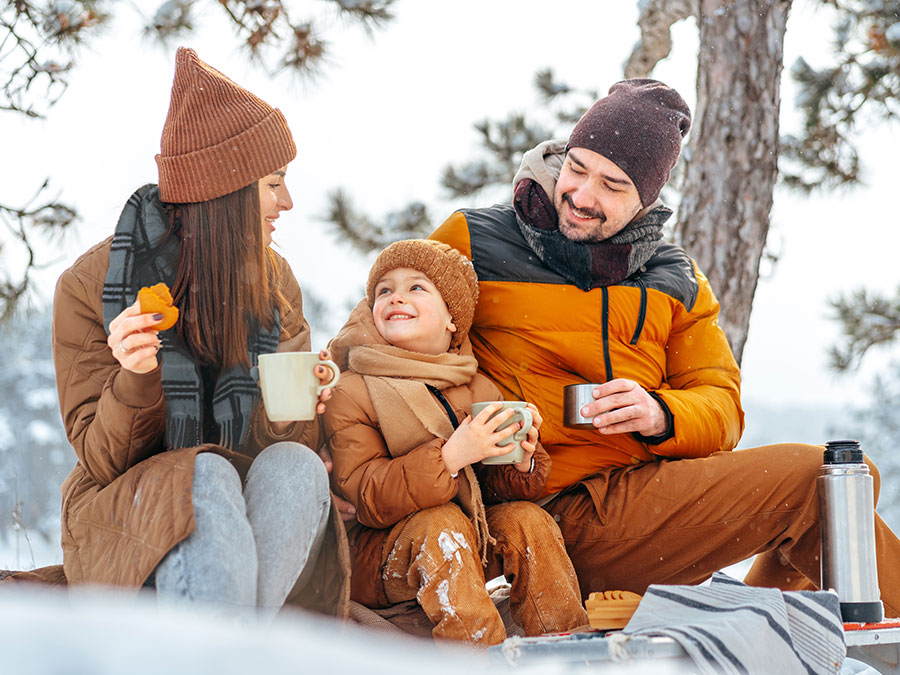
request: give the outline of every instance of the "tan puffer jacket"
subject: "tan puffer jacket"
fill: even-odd
[[[101,296],[108,265],[111,237],[92,248],[61,276],[56,289],[53,314],[53,348],[61,412],[67,434],[79,461],[62,485],[62,540],[65,574],[69,583],[85,582],[136,588],[141,586],[168,551],[192,533],[195,528],[191,495],[194,457],[201,451],[214,451],[230,459],[243,476],[255,455],[275,441],[292,440],[317,448],[319,423],[298,423],[282,437],[275,434],[260,404],[253,417],[246,455],[211,445],[166,452],[163,442],[166,414],[159,370],[140,375],[121,369],[109,350],[103,325]],[[349,594],[349,557],[344,528],[334,505],[323,551],[306,595],[288,601],[319,611],[347,615]],[[303,316],[300,287],[286,262],[282,258],[282,291],[291,308],[282,318],[279,352],[310,349],[309,327]]]
[[[358,522],[348,532],[353,560],[352,598],[374,608],[386,605],[379,569],[383,549],[389,542],[393,526],[415,512],[452,501],[457,495],[459,479],[451,476],[441,459],[442,439],[435,438],[396,458],[391,456],[380,432],[378,420],[363,378],[354,372],[344,372],[323,418],[325,437],[334,459],[333,482],[336,490],[356,507]],[[529,474],[520,472],[510,465],[474,465],[485,505],[514,500],[534,500],[541,494],[550,471],[550,457],[538,443],[533,471]],[[498,389],[484,376],[478,374],[467,384],[442,390],[460,422],[470,413],[473,402],[502,400]]]

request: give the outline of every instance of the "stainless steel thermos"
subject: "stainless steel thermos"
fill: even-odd
[[[883,609],[878,585],[875,548],[873,479],[864,460],[860,444],[852,439],[826,442],[824,454],[824,462],[817,480],[821,536],[821,588],[835,590],[839,598],[842,616],[844,622],[877,622],[883,620]]]

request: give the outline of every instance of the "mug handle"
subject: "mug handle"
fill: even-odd
[[[332,360],[319,360],[316,365],[322,365],[330,368],[333,373],[333,378],[327,383],[318,385],[317,390],[317,395],[321,395],[324,389],[333,387],[338,384],[340,377],[340,369]]]
[[[517,407],[513,409],[517,415],[521,416],[522,420],[522,428],[515,433],[513,437],[515,441],[520,442],[527,439],[527,433],[531,430],[533,422],[532,412],[528,408],[522,407]]]

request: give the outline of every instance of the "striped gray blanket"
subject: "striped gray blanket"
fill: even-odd
[[[777,589],[751,587],[718,572],[708,586],[651,585],[622,633],[629,635],[666,636],[678,641],[695,662],[702,673],[758,673],[801,674],[838,673],[847,654],[837,595],[829,591],[811,591],[783,592]]]

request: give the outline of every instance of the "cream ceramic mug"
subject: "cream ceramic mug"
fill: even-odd
[[[522,423],[521,429],[500,441],[497,445],[502,446],[512,444],[516,447],[510,452],[502,455],[484,458],[481,463],[487,465],[512,464],[520,462],[524,459],[524,450],[521,445],[522,441],[527,440],[528,433],[532,427],[533,420],[531,411],[526,407],[528,403],[521,401],[489,401],[485,402],[478,402],[473,404],[471,414],[473,418],[477,415],[486,407],[498,402],[503,405],[492,417],[506,409],[512,409],[515,413],[511,418],[497,428],[498,430],[503,429],[518,421]]]
[[[278,352],[260,355],[258,359],[259,381],[264,405],[269,419],[278,422],[312,420],[316,415],[316,408],[320,394],[326,388],[334,387],[339,381],[340,371],[337,365],[329,360],[321,360],[318,352]],[[330,368],[334,374],[332,380],[323,385],[315,374],[315,367],[320,364]]]

